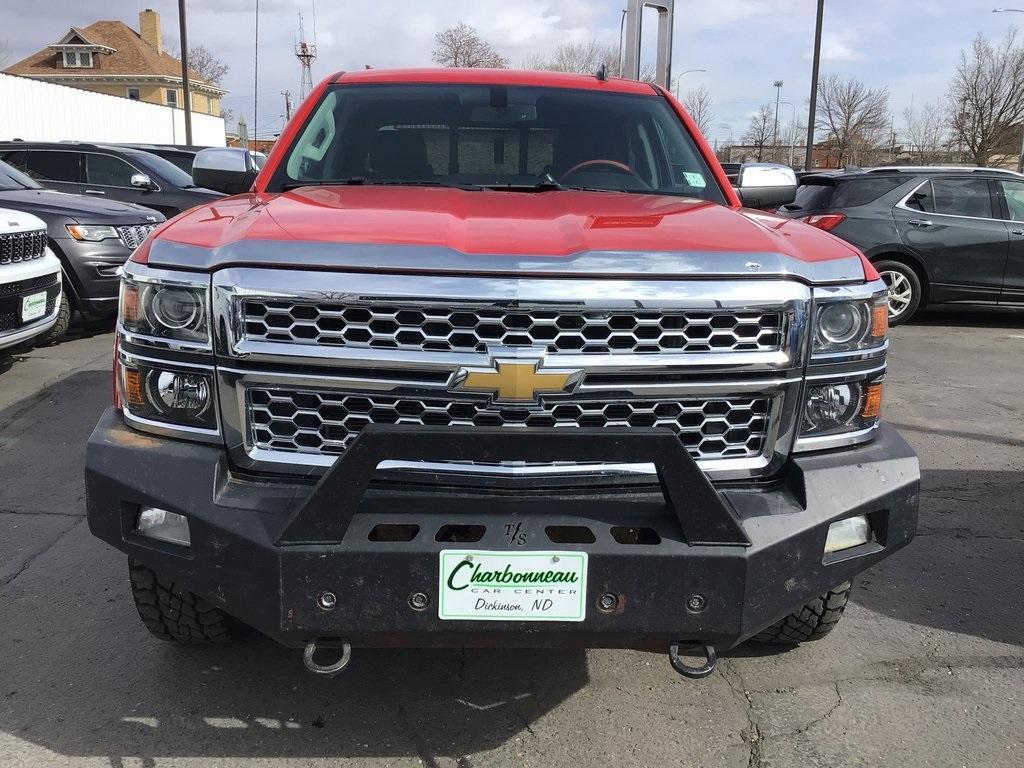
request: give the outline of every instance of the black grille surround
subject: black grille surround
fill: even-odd
[[[461,307],[457,305],[349,304],[259,298],[241,301],[242,328],[245,340],[298,345],[443,352],[487,352],[488,345],[544,347],[550,353],[616,354],[673,352],[763,352],[780,350],[785,337],[785,318],[780,311],[564,310],[536,307]]]
[[[148,236],[156,227],[157,224],[141,224],[135,225],[116,226],[116,230],[125,246],[132,250],[136,249]]]
[[[58,272],[47,275],[0,285],[0,333],[15,331],[27,325],[38,322],[41,318],[23,324],[21,317],[21,306],[23,297],[35,293],[46,291],[47,297],[44,318],[52,315],[56,307],[57,301],[60,295],[60,278]]]
[[[37,230],[33,231],[0,234],[0,267],[10,264],[22,263],[41,258],[45,255],[48,240],[46,230]]]

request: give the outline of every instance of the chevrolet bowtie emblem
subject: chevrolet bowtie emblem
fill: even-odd
[[[582,371],[562,370],[540,371],[541,360],[495,360],[492,369],[479,369],[473,368],[461,369],[456,375],[452,388],[465,391],[493,393],[495,401],[523,403],[535,402],[541,394],[565,392],[574,387],[582,376]]]

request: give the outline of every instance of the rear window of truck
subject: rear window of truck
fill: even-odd
[[[473,85],[338,85],[329,89],[313,111],[276,170],[268,187],[272,192],[304,184],[387,183],[517,188],[556,183],[566,187],[691,197],[725,204],[724,196],[692,138],[663,97],[555,88]]]

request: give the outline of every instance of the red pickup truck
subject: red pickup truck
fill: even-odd
[[[908,543],[916,527],[919,474],[915,453],[879,418],[888,341],[884,285],[858,251],[828,233],[757,210],[791,201],[797,182],[788,167],[744,165],[734,189],[682,106],[660,86],[602,76],[455,69],[344,72],[327,78],[301,106],[260,171],[246,150],[206,149],[195,160],[196,183],[234,194],[165,223],[137,249],[124,270],[114,365],[115,399],[89,440],[86,473],[90,530],[128,555],[132,590],[143,622],[157,638],[190,643],[223,642],[250,627],[304,652],[309,670],[334,675],[349,663],[353,645],[574,645],[661,649],[679,673],[696,677],[713,671],[717,652],[749,639],[789,644],[822,637],[840,620],[854,576]]]

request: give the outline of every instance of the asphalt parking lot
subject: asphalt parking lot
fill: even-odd
[[[357,651],[350,671],[329,682],[305,674],[298,654],[257,638],[236,647],[202,650],[172,647],[150,638],[134,615],[123,556],[89,536],[85,518],[82,472],[85,439],[110,399],[110,335],[84,335],[56,346],[0,359],[0,766],[267,766],[335,764],[379,766],[759,766],[1021,766],[1024,756],[1024,314],[974,311],[965,313],[934,312],[894,332],[885,412],[920,452],[923,474],[920,531],[911,546],[864,575],[842,624],[829,638],[780,655],[745,646],[727,655],[714,676],[696,683],[674,675],[663,655],[620,651]]]

